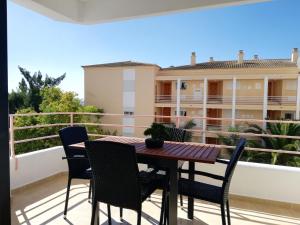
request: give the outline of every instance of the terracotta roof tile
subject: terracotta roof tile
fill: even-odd
[[[86,65],[82,66],[83,68],[88,67],[124,67],[131,66],[129,67],[136,66],[154,66],[159,67],[158,65],[154,64],[144,63],[140,62],[128,61],[122,61],[124,62],[120,62],[108,63],[102,64]]]
[[[297,68],[297,64],[290,61],[290,59],[265,59],[263,60],[246,60],[245,59],[243,63],[238,63],[238,61],[237,60],[231,61],[218,61],[199,63],[195,65],[187,65],[172,67],[164,68],[161,70],[179,70],[200,69],[229,69],[250,68],[277,68],[288,67]]]

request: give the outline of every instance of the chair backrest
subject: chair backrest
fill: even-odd
[[[81,155],[87,158],[87,155],[85,151],[81,150],[73,149],[69,148],[69,145],[81,142],[84,142],[88,140],[88,137],[87,132],[85,127],[77,126],[71,126],[73,127],[68,127],[64,128],[59,131],[59,135],[65,152],[66,157],[69,158],[79,155]],[[90,166],[89,161],[86,159],[67,159],[69,170],[69,172],[72,177],[76,177],[86,170],[91,167]]]
[[[186,131],[184,129],[172,127],[166,127],[167,135],[168,133],[166,140],[167,138],[167,141],[184,142],[186,137]]]
[[[226,181],[224,181],[222,187],[224,195],[224,197],[227,201],[228,197],[229,189],[231,180],[236,166],[238,161],[242,155],[243,152],[245,147],[246,141],[246,139],[242,138],[241,138],[236,146],[236,147],[232,154],[229,162],[226,169],[225,173],[225,177]]]
[[[95,196],[96,200],[105,203],[116,206],[135,210],[139,210],[141,203],[141,191],[138,176],[138,166],[136,156],[135,147],[130,145],[107,141],[103,141],[88,141],[85,143],[93,174]]]

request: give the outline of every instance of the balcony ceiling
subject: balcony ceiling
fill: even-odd
[[[108,22],[129,19],[140,17],[158,15],[183,11],[214,7],[262,2],[267,0],[12,0],[12,1],[32,10],[56,20],[66,22],[84,24],[92,24]]]

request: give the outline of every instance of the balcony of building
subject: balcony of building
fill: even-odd
[[[13,155],[10,160],[11,165],[12,211],[13,224],[88,224],[91,216],[91,206],[87,198],[88,188],[88,183],[79,181],[72,183],[69,208],[67,219],[62,218],[66,191],[67,173],[67,164],[62,158],[64,154],[63,147],[58,145],[50,148],[31,151],[28,144],[28,153]],[[299,179],[300,169],[296,167],[263,164],[259,163],[240,161],[235,172],[230,192],[232,224],[257,224],[294,225],[298,223],[300,219]],[[120,128],[117,135],[122,135],[122,131],[125,132],[124,127],[131,127],[136,132],[132,134],[138,137],[147,126],[137,123],[133,125],[119,124],[119,117],[129,117],[139,122],[143,118],[165,118],[178,123],[174,126],[180,126],[189,120],[193,120],[198,125],[186,130],[192,133],[196,140],[201,141],[204,133],[206,143],[221,147],[220,143],[215,141],[218,136],[213,137],[208,134],[218,135],[229,135],[225,129],[209,129],[210,125],[223,127],[231,124],[231,119],[223,116],[224,112],[217,110],[210,110],[205,118],[198,115],[190,116],[136,115],[99,114],[89,113],[59,113],[27,115],[23,114],[10,116],[11,132],[16,132],[35,129],[43,129],[51,127],[61,128],[65,126],[75,125],[100,127],[104,129],[115,130]],[[178,224],[220,224],[220,213],[217,206],[200,201],[195,202],[194,220],[187,219],[187,200],[185,197],[183,208],[178,207]],[[158,224],[160,201],[160,193],[158,192],[143,204],[143,213],[142,224]],[[17,117],[24,117],[28,116],[54,116],[58,119],[52,124],[38,124],[34,126],[15,127],[13,120]],[[11,135],[11,149],[16,151],[18,145],[57,138],[57,132],[46,136],[39,136],[28,139],[19,138],[14,140],[15,135]],[[225,167],[216,163],[212,165],[197,163],[196,169],[219,174],[223,174]],[[135,224],[136,218],[136,212],[125,210],[123,223]],[[101,116],[101,123],[77,121],[77,115],[88,117]],[[107,224],[107,215],[106,206],[102,204],[100,210],[100,224]],[[119,212],[117,208],[112,209],[113,224],[119,224]],[[257,149],[259,151],[273,152],[288,155],[290,152],[281,150]],[[262,120],[242,119],[236,119],[236,123],[263,122]],[[90,138],[99,138],[104,135],[89,132]],[[250,134],[239,133],[254,139],[258,134]],[[221,157],[226,157],[226,150]],[[292,152],[297,156],[300,152]],[[203,181],[202,177],[195,178]],[[247,151],[254,151],[250,147]],[[163,119],[161,123],[167,123]],[[187,168],[187,163],[183,166]],[[108,123],[105,121],[113,121]]]

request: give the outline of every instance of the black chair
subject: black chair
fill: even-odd
[[[157,188],[163,186],[167,187],[167,180],[163,179],[157,179],[157,176],[141,176],[140,171],[139,173],[136,157],[135,147],[130,145],[107,141],[87,141],[85,143],[93,174],[93,188],[92,213],[91,224],[93,225],[95,221],[98,206],[98,202],[102,202],[108,204],[108,221],[111,225],[111,220],[110,205],[135,210],[138,214],[137,224],[141,225],[142,202],[148,198]],[[99,218],[97,215],[98,222],[99,224]],[[162,202],[162,206],[164,206],[164,202]]]
[[[92,178],[92,174],[90,169],[90,165],[85,151],[73,149],[69,148],[69,145],[81,142],[88,141],[88,136],[85,127],[75,126],[71,127],[64,128],[59,131],[59,135],[65,152],[66,157],[63,157],[63,159],[66,159],[68,164],[68,178],[66,198],[64,212],[64,218],[67,214],[69,196],[70,188],[72,179],[81,179],[90,180],[89,194],[88,196],[89,200],[91,196]]]
[[[195,175],[199,175],[222,181],[222,186],[217,186],[191,180],[182,178],[179,181],[179,193],[186,196],[218,204],[220,204],[221,210],[222,221],[222,225],[226,225],[225,210],[225,204],[227,211],[227,217],[228,225],[232,224],[230,223],[229,195],[229,189],[231,181],[236,165],[244,150],[246,140],[242,138],[239,141],[229,161],[220,159],[216,162],[227,164],[227,167],[224,176],[221,176],[205,172],[197,171],[194,172]],[[188,173],[191,171],[186,170],[181,170],[181,172]]]

